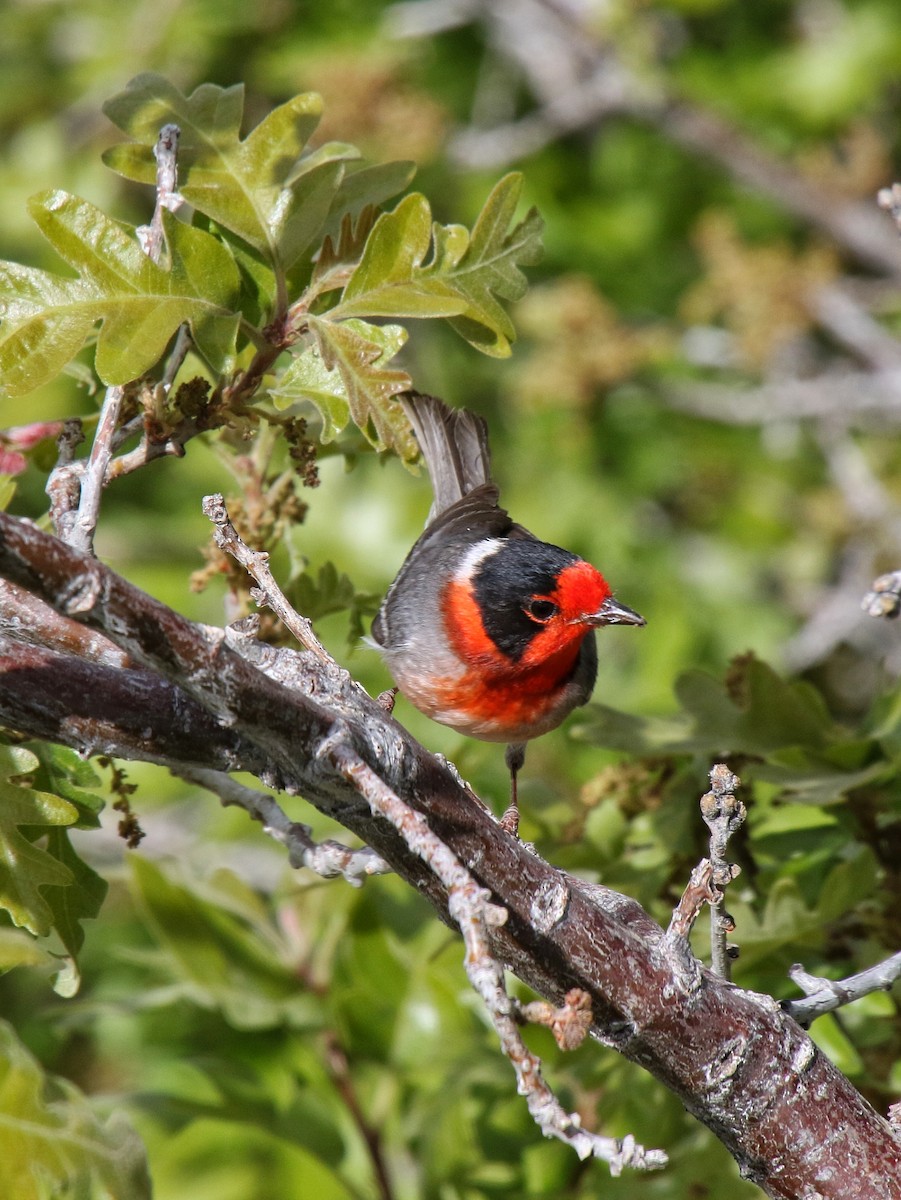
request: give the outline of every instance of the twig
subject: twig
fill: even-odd
[[[808,418],[841,417],[856,425],[871,424],[880,428],[897,426],[901,418],[901,371],[894,369],[879,372],[859,371],[836,372],[812,379],[794,379],[772,382],[761,388],[727,388],[717,384],[693,383],[691,388],[675,386],[668,391],[668,401],[680,411],[727,424],[753,426],[782,421],[794,422]]]
[[[265,832],[288,849],[290,865],[295,868],[305,867],[325,879],[341,877],[354,886],[360,886],[366,877],[391,873],[391,867],[372,849],[364,846],[355,850],[334,840],[315,843],[310,827],[291,820],[272,796],[241,784],[225,773],[201,768],[178,767],[173,773],[214,793],[224,805],[241,807],[262,824]]]
[[[880,556],[878,547],[874,540],[863,534],[848,542],[839,557],[836,578],[807,604],[811,614],[804,624],[783,647],[781,658],[790,671],[802,672],[827,657],[835,647],[843,643],[864,648],[872,655],[879,640],[860,618],[858,604]]]
[[[745,821],[746,807],[733,793],[740,785],[740,780],[723,764],[717,764],[710,771],[711,790],[702,797],[700,804],[702,816],[710,831],[711,884],[718,897],[711,905],[711,964],[714,971],[726,980],[730,978],[730,957],[725,936],[734,930],[736,924],[723,907],[723,894],[727,886],[739,873],[739,867],[726,861],[725,852],[729,839]]]
[[[878,990],[889,990],[901,976],[901,951],[880,963],[840,981],[833,981],[807,973],[798,963],[789,969],[789,976],[805,994],[805,999],[782,1001],[782,1008],[800,1024],[806,1028],[818,1017]]]
[[[646,1151],[629,1135],[622,1139],[607,1138],[582,1129],[577,1114],[567,1114],[542,1077],[540,1060],[527,1049],[519,1033],[518,1024],[524,1013],[506,991],[502,967],[489,953],[488,928],[505,923],[508,912],[490,901],[490,892],[479,886],[457,856],[430,830],[425,818],[409,806],[364,762],[348,743],[339,723],[320,747],[319,756],[328,759],[369,804],[373,812],[386,817],[401,834],[411,850],[427,863],[448,890],[448,911],[461,930],[466,948],[465,968],[471,984],[485,1003],[504,1051],[515,1069],[519,1094],[525,1096],[530,1113],[545,1136],[555,1137],[572,1146],[580,1158],[595,1157],[606,1161],[615,1176],[625,1167],[653,1169],[664,1166],[667,1160],[663,1151]],[[572,1027],[580,1024],[570,1012],[558,1020],[570,1028],[562,1036],[571,1036]],[[569,1008],[579,1011],[584,1005],[580,995],[573,997]]]
[[[122,385],[111,385],[106,390],[90,454],[85,464],[68,463],[69,473],[80,475],[80,492],[77,511],[70,519],[71,510],[60,512],[56,522],[59,535],[81,553],[93,553],[93,541],[98,520],[102,493],[110,477],[110,469],[116,434],[126,393]],[[137,229],[138,240],[145,254],[157,264],[161,261],[165,244],[162,212],[167,209],[174,212],[183,202],[176,190],[177,176],[177,150],[180,131],[176,125],[166,125],[161,130],[154,152],[157,159],[157,183],[155,208],[151,224]],[[58,489],[57,496],[62,498],[64,489]]]
[[[165,243],[163,212],[167,210],[174,213],[184,204],[184,199],[177,191],[177,156],[181,130],[174,124],[166,124],[161,128],[153,151],[157,164],[156,199],[153,216],[149,225],[137,228],[137,236],[144,252],[155,263],[160,263]]]
[[[125,395],[125,389],[117,385],[107,388],[89,457],[81,474],[80,497],[78,507],[66,539],[75,550],[85,553],[93,553],[93,541],[99,514],[100,503],[112,454],[112,439],[118,424]]]
[[[45,490],[50,500],[50,517],[58,537],[64,541],[68,541],[77,511],[80,492],[79,478],[80,464],[75,464],[75,450],[84,439],[84,431],[80,418],[70,418],[64,422],[63,427],[57,439],[57,462],[50,474]]]
[[[370,1158],[374,1178],[380,1200],[392,1200],[395,1195],[383,1146],[383,1127],[368,1118],[361,1104],[347,1052],[333,1029],[326,1029],[323,1034],[325,1045],[327,1065],[334,1085],[341,1097],[365,1145]]]
[[[901,369],[901,343],[867,311],[865,307],[845,290],[837,285],[817,287],[809,296],[808,305],[818,324],[840,344],[853,353],[860,361],[876,371]]]
[[[202,505],[203,511],[214,525],[214,535],[217,546],[234,557],[248,572],[259,586],[250,593],[258,605],[266,605],[276,614],[303,647],[317,655],[321,661],[331,663],[332,659],[315,634],[310,621],[296,612],[289,603],[274,579],[268,566],[269,554],[262,551],[252,551],[239,536],[228,515],[223,496],[219,493],[204,497]]]
[[[852,438],[845,421],[838,417],[818,422],[815,428],[816,437],[824,456],[832,480],[840,491],[848,512],[860,523],[882,523],[889,526],[889,520],[897,510],[894,502],[876,476],[860,446]],[[901,551],[901,528],[896,525],[892,530],[896,544]]]
[[[722,905],[725,888],[740,873],[737,865],[728,863],[725,858],[725,850],[729,839],[744,821],[746,814],[745,806],[732,794],[741,782],[724,764],[717,764],[710,771],[711,790],[702,797],[700,803],[702,816],[710,831],[710,857],[701,861],[693,870],[688,884],[673,913],[667,932],[667,950],[674,969],[678,971],[682,985],[687,991],[700,986],[701,977],[698,963],[691,951],[689,941],[690,933],[704,904],[709,904],[711,909],[711,947],[712,969],[723,978],[729,979],[729,955],[725,935],[734,929],[734,922]]]
[[[162,387],[168,393],[180,368],[192,345],[192,340],[189,327],[183,324],[179,330],[166,364],[161,380]]]

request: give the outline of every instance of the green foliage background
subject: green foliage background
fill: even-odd
[[[798,217],[633,115],[554,137],[514,165],[525,174],[519,217],[534,203],[545,220],[545,258],[528,271],[533,290],[511,310],[520,337],[509,359],[477,354],[440,321],[413,322],[400,360],[418,387],[486,414],[505,503],[522,523],[595,561],[649,627],[602,634],[598,705],[531,747],[522,782],[524,832],[553,862],[633,894],[663,921],[705,843],[696,805],[711,761],[723,754],[742,777],[750,822],[734,851],[744,870],[733,895],[740,985],[792,996],[788,965],[840,978],[898,949],[901,836],[896,628],[845,617],[842,637],[803,640],[862,546],[875,567],[897,568],[898,435],[891,423],[841,428],[883,489],[885,513],[864,514],[836,472],[826,428],[786,407],[768,422],[745,421],[742,406],[760,385],[843,371],[849,359],[813,316],[806,295],[850,273],[888,336],[898,327],[898,287],[860,270]],[[0,1180],[18,1197],[142,1194],[141,1147],[120,1125],[125,1116],[145,1141],[157,1198],[398,1197],[754,1197],[727,1155],[653,1080],[592,1045],[564,1057],[540,1031],[528,1031],[563,1099],[591,1124],[668,1149],[669,1171],[614,1180],[536,1133],[460,967],[460,945],[396,879],[375,880],[360,891],[293,873],[246,818],[148,767],[127,767],[147,839],[126,856],[93,797],[107,794],[111,771],[33,746],[10,749],[2,764],[2,840],[37,855],[35,894],[9,897],[63,945],[35,941],[11,924],[1,928]],[[148,221],[152,192],[104,168],[99,155],[123,140],[100,110],[139,71],[161,71],[185,93],[203,82],[247,84],[247,129],[299,92],[321,92],[325,117],[316,139],[355,143],[375,162],[413,159],[436,221],[472,225],[505,168],[464,169],[452,158],[453,135],[477,113],[485,122],[527,116],[534,105],[513,68],[478,21],[412,41],[391,37],[390,5],[349,0],[326,4],[69,0],[8,6],[0,62],[2,257],[58,273],[59,261],[26,213],[29,196],[62,187],[118,220]],[[643,79],[727,118],[831,197],[870,199],[897,164],[901,22],[894,0],[803,5],[735,0],[623,1],[590,9],[586,28]],[[374,691],[390,681],[358,634],[425,519],[428,484],[348,431],[321,450],[319,489],[306,491],[274,564],[337,655]],[[125,575],[192,618],[223,621],[223,579],[190,590],[209,532],[199,497],[246,486],[231,457],[196,439],[184,460],[163,460],[111,486],[104,499],[97,552]],[[881,1111],[901,1088],[898,996],[879,994],[816,1023],[813,1035]],[[507,782],[498,748],[463,740],[399,705],[400,718],[500,806]],[[0,427],[97,412],[98,395],[67,374],[0,406]],[[39,517],[52,451],[42,447],[18,480],[11,510]],[[52,916],[58,860],[81,872],[82,910]],[[57,837],[71,839],[92,866],[19,832],[46,826]],[[701,417],[684,398],[720,385],[718,419]],[[290,811],[325,836],[333,834],[297,800]],[[78,954],[79,983],[47,952]],[[35,1178],[31,1163],[56,1156],[49,1179]]]

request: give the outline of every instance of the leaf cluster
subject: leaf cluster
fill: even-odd
[[[162,128],[174,125],[180,130],[178,196],[194,215],[189,223],[161,210],[166,261],[155,263],[144,252],[138,232],[60,189],[37,194],[28,209],[42,234],[75,273],[74,279],[10,262],[0,265],[0,366],[7,395],[21,395],[54,378],[90,340],[95,342],[94,369],[105,385],[128,385],[156,369],[179,327],[189,328],[194,351],[226,396],[234,395],[238,378],[268,373],[284,351],[288,363],[269,383],[281,409],[307,400],[321,409],[325,441],[340,433],[351,419],[374,446],[395,448],[409,459],[415,450],[394,396],[412,385],[408,373],[390,364],[407,338],[404,326],[375,324],[381,319],[446,318],[465,339],[488,354],[509,355],[514,330],[503,303],[520,298],[526,287],[521,268],[537,261],[541,223],[535,210],[514,224],[522,180],[511,174],[496,184],[472,230],[433,222],[428,201],[421,193],[409,194],[391,211],[378,210],[409,183],[414,165],[402,162],[366,166],[355,147],[338,142],[310,143],[322,114],[322,98],[309,92],[282,104],[242,138],[244,88],[202,85],[187,97],[160,76],[142,74],[104,106],[107,116],[133,140],[114,147],[104,155],[107,165],[129,179],[152,185],[157,179],[156,143]],[[254,398],[245,386],[244,404]]]

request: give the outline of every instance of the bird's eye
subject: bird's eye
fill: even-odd
[[[558,606],[549,600],[540,598],[533,598],[526,606],[525,610],[527,615],[539,623],[545,623],[551,619],[558,611]]]

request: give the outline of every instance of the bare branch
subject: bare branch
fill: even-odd
[[[153,216],[149,226],[142,226],[137,229],[138,238],[145,254],[154,262],[160,263],[165,245],[165,237],[163,223],[163,212],[167,210],[174,213],[185,203],[177,191],[177,156],[181,130],[176,124],[166,124],[161,129],[153,151],[157,164],[156,199]]]
[[[711,905],[711,949],[713,970],[724,979],[730,979],[730,958],[725,936],[735,929],[734,921],[723,907],[723,894],[727,886],[740,873],[737,865],[726,861],[725,854],[728,841],[743,823],[746,817],[745,805],[733,795],[741,781],[723,764],[718,764],[710,770],[711,791],[703,796],[700,803],[702,816],[710,831],[711,884],[719,896]]]
[[[192,339],[188,325],[182,325],[178,331],[166,364],[161,380],[161,386],[166,393],[170,391],[176,376],[192,346]]]
[[[869,424],[876,428],[896,427],[901,420],[901,369],[877,372],[862,371],[833,372],[813,379],[796,379],[768,382],[765,387],[729,388],[699,381],[688,387],[672,387],[668,393],[668,401],[680,411],[723,423],[747,426],[835,416],[844,418],[853,425]]]
[[[353,849],[334,840],[315,843],[310,827],[290,820],[273,796],[241,784],[223,772],[184,767],[173,772],[177,775],[210,791],[219,797],[223,804],[241,807],[262,824],[265,833],[286,847],[292,868],[304,867],[325,879],[341,877],[354,886],[360,886],[366,877],[391,873],[391,867],[376,853],[368,847]]]
[[[819,287],[808,297],[810,310],[820,327],[874,371],[901,371],[901,343],[868,312],[866,308],[845,289],[837,285]]]
[[[879,207],[890,214],[896,225],[901,233],[901,184],[895,183],[891,186],[880,190],[877,196],[877,202]]]
[[[322,662],[332,662],[331,658],[313,631],[311,622],[294,610],[275,581],[268,566],[269,556],[266,552],[250,550],[239,536],[228,515],[223,496],[219,493],[203,498],[203,511],[214,525],[214,534],[217,545],[236,559],[257,582],[258,588],[253,590],[252,596],[259,605],[265,605],[272,609],[301,645],[315,654]]]
[[[79,506],[68,532],[67,539],[74,549],[86,553],[93,553],[93,540],[99,515],[100,503],[112,455],[112,440],[119,421],[126,390],[120,386],[111,386],[106,391],[90,454],[81,474]]]
[[[739,868],[725,860],[725,850],[729,839],[745,820],[746,808],[733,794],[741,781],[723,764],[718,764],[710,770],[711,790],[702,797],[700,803],[702,816],[710,831],[710,858],[702,860],[692,872],[688,885],[673,913],[667,933],[667,947],[674,969],[678,970],[686,990],[700,987],[701,979],[699,965],[690,948],[689,939],[692,928],[704,904],[709,904],[711,909],[711,942],[712,968],[721,978],[728,979],[730,974],[726,934],[734,930],[734,922],[722,906],[726,886],[739,874]]]
[[[806,1028],[818,1017],[878,990],[888,991],[901,976],[901,951],[880,963],[837,982],[809,974],[797,963],[789,971],[789,977],[805,992],[806,999],[782,1001],[782,1006],[797,1022]]]
[[[81,464],[75,462],[75,450],[84,440],[84,432],[81,420],[77,418],[70,418],[63,423],[63,427],[57,438],[57,462],[50,474],[45,490],[50,500],[50,517],[57,536],[68,542],[77,511],[80,493],[79,479]]]

